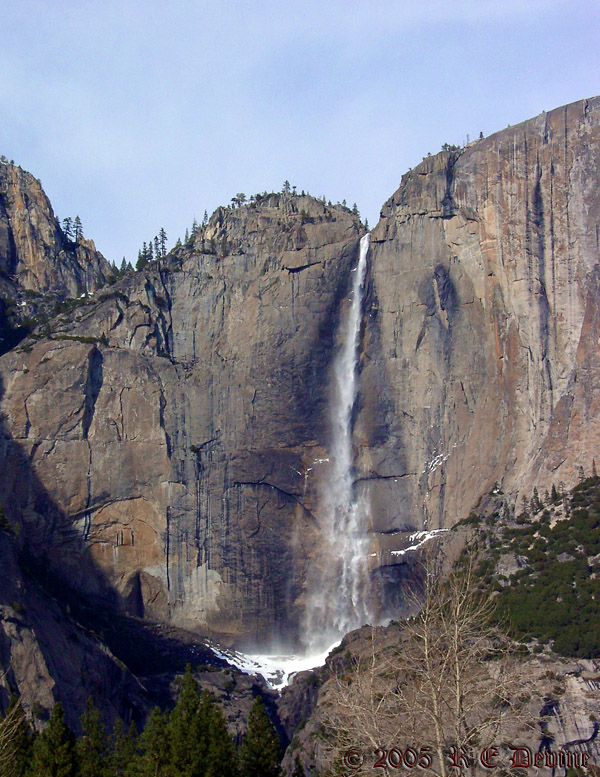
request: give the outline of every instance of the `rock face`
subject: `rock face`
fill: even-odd
[[[302,586],[317,522],[313,513],[320,459],[324,459],[328,373],[341,297],[346,293],[361,234],[360,222],[345,209],[330,208],[309,197],[271,195],[255,206],[217,211],[194,242],[176,252],[160,267],[127,277],[91,304],[77,309],[72,320],[54,319],[50,337],[29,348],[13,350],[2,359],[3,407],[8,419],[3,447],[9,487],[4,511],[24,525],[28,552],[46,555],[52,566],[80,591],[110,598],[129,612],[219,634],[224,638],[260,639],[275,633],[293,636],[300,622]]]
[[[51,292],[53,301],[93,291],[105,284],[110,274],[110,266],[91,241],[81,238],[76,241],[69,241],[63,233],[39,181],[17,166],[0,161],[0,298],[0,353],[12,346],[16,339],[13,331],[26,318],[33,318],[41,311],[41,295]]]
[[[21,528],[21,550],[40,558],[78,590],[134,614],[217,635],[233,643],[296,638],[301,623],[305,580],[319,534],[318,493],[327,472],[329,373],[362,229],[357,216],[306,196],[279,193],[235,209],[219,209],[191,241],[141,273],[130,274],[83,305],[50,321],[46,337],[11,350],[0,359],[4,511]],[[411,573],[402,556],[391,554],[412,530],[445,528],[465,516],[495,483],[514,498],[562,481],[568,487],[600,457],[598,360],[600,268],[600,97],[548,113],[456,151],[430,157],[405,176],[373,232],[361,340],[360,391],[354,431],[358,488],[369,492],[379,588],[391,594]],[[83,279],[77,274],[83,246],[65,247],[45,199],[28,175],[1,164],[2,198],[2,263],[10,282],[37,291],[50,285],[72,295],[74,282],[95,285],[103,272],[100,259]],[[33,191],[25,208],[14,192]]]
[[[128,720],[132,717],[141,718],[149,707],[145,691],[136,679],[118,662],[97,636],[83,629],[70,619],[62,606],[24,575],[18,562],[15,544],[7,533],[0,530],[0,702],[5,709],[9,690],[18,692],[27,713],[46,720],[55,701],[63,702],[70,725],[78,726],[78,711],[82,710],[89,695],[93,695],[100,702],[109,720],[119,715]]]
[[[400,188],[383,207],[381,219],[372,234],[370,302],[364,340],[363,405],[357,428],[360,445],[360,468],[370,487],[375,530],[448,527],[465,516],[495,483],[515,497],[562,482],[567,486],[575,484],[581,466],[589,475],[594,457],[600,462],[598,332],[600,201],[600,97],[574,103],[470,144],[465,149],[428,158],[404,176]]]

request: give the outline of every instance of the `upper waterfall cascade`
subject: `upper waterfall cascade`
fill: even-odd
[[[370,235],[361,237],[358,263],[353,274],[349,308],[341,321],[338,336],[340,347],[333,365],[333,383],[329,417],[330,427],[330,470],[321,498],[322,549],[309,582],[306,617],[305,642],[308,649],[313,650],[335,641],[349,631],[371,620],[369,609],[368,548],[368,506],[364,497],[357,494],[355,483],[353,439],[353,413],[358,391],[359,340],[362,314],[362,305]]]

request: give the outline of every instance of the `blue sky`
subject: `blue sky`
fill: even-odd
[[[284,179],[316,195],[355,203],[373,226],[384,201],[396,190],[403,173],[445,142],[460,144],[483,131],[485,135],[569,102],[600,93],[600,4],[595,0],[412,0],[359,2],[331,0],[274,1],[112,0],[5,0],[0,15],[0,152],[40,178],[59,218],[80,214],[85,233],[110,260],[136,259],[138,248],[164,225],[171,243],[193,222],[238,194],[280,189]]]

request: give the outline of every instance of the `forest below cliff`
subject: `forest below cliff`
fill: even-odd
[[[235,745],[220,707],[208,691],[201,695],[189,665],[181,680],[177,702],[172,710],[163,712],[156,706],[139,735],[134,722],[127,726],[117,717],[111,732],[107,732],[100,713],[90,696],[80,722],[80,732],[77,737],[66,724],[61,703],[56,704],[44,728],[33,728],[24,713],[16,695],[11,699],[6,715],[0,725],[0,774],[18,777],[151,777],[178,775],[237,777],[276,777],[280,776],[281,743],[259,696],[250,711],[246,733],[239,748]],[[295,775],[304,774],[300,766]]]

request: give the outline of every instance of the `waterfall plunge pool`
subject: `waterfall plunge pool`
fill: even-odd
[[[295,654],[284,655],[280,654],[246,654],[209,643],[206,644],[218,657],[223,659],[244,673],[262,676],[269,687],[275,690],[279,690],[288,685],[297,673],[323,666],[327,657],[331,651],[341,643],[341,638],[323,651],[309,655]]]

